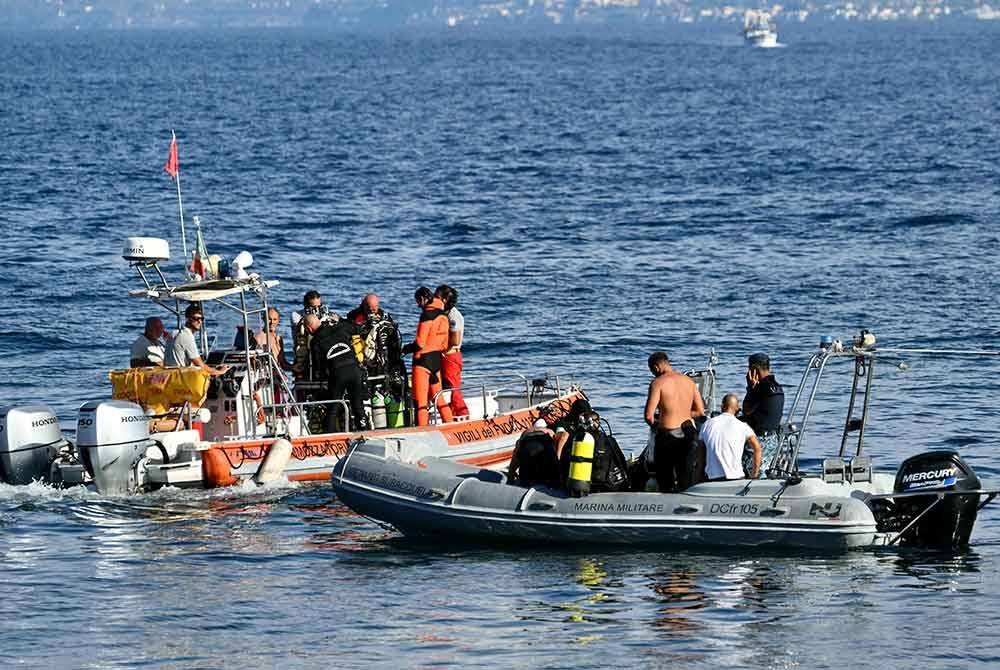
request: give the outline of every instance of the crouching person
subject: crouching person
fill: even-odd
[[[592,410],[585,399],[577,399],[569,413],[574,419],[569,431],[569,438],[560,453],[560,469],[568,490],[572,496],[577,497],[591,493],[627,491],[629,487],[628,465],[623,453],[614,437],[603,429],[600,416]]]
[[[524,432],[516,443],[511,459],[508,471],[508,482],[513,485],[527,487],[540,485],[555,488],[559,486],[560,479],[559,464],[556,452],[555,434],[547,425],[544,419],[538,419],[530,430]]]

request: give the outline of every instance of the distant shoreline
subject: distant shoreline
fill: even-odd
[[[516,3],[451,6],[399,2],[393,9],[375,7],[348,12],[321,4],[303,4],[270,8],[262,1],[257,9],[235,9],[230,5],[194,8],[187,4],[169,8],[162,4],[95,0],[77,5],[18,2],[0,12],[0,32],[33,30],[48,31],[74,31],[294,29],[345,32],[463,32],[536,34],[623,33],[700,30],[742,25],[744,7],[659,4],[648,8],[612,4],[599,7],[585,1],[545,2],[546,7],[575,7],[575,12],[521,7]],[[1000,24],[1000,11],[987,4],[963,6],[935,5],[925,7],[917,2],[867,5],[844,2],[840,6],[816,8],[807,3],[772,14],[779,27],[826,25],[869,25]],[[414,4],[413,11],[400,9]]]

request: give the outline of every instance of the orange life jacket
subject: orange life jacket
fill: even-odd
[[[418,323],[415,340],[417,347],[413,357],[415,362],[430,354],[439,354],[433,358],[439,358],[440,353],[445,351],[449,345],[449,322],[447,314],[444,310],[444,304],[439,298],[435,297],[423,309]]]

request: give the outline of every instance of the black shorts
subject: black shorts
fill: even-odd
[[[698,431],[692,422],[687,422],[679,428],[671,429],[658,428],[655,433],[654,452],[654,465],[658,488],[661,492],[673,492],[685,490],[693,483],[694,477],[690,467],[697,461],[696,455]]]

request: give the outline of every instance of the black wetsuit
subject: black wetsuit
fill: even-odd
[[[528,487],[542,485],[554,488],[559,486],[560,472],[553,438],[548,432],[532,430],[525,432],[518,441],[512,456],[508,472],[509,483],[519,486]]]
[[[355,354],[352,341],[352,336],[360,336],[360,329],[357,324],[342,318],[334,324],[324,324],[313,334],[311,347],[315,361],[325,361],[328,379],[328,398],[332,400],[342,400],[346,392],[351,409],[352,427],[343,426],[344,430],[367,428],[367,421],[364,409],[366,390],[362,371]],[[336,432],[335,418],[339,412],[337,406],[331,406],[327,411],[324,429],[327,432]]]
[[[698,442],[698,430],[693,421],[686,421],[680,428],[671,429],[657,428],[655,433],[654,454],[655,475],[659,491],[664,492],[675,492],[684,490],[692,484],[691,463],[695,462]]]

